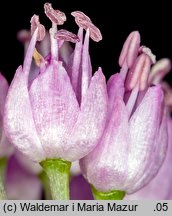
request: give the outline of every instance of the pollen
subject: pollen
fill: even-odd
[[[34,50],[33,56],[35,63],[39,68],[41,64],[41,63],[45,61],[44,57],[38,52],[36,48]]]

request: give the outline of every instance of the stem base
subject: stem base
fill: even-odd
[[[47,175],[48,176],[49,182],[52,198],[54,200],[68,200],[69,198],[69,173],[71,165],[71,162],[60,159],[48,159],[46,160],[41,162],[40,164],[43,168]]]

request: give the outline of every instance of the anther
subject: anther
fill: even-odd
[[[45,3],[44,5],[44,9],[46,16],[50,19],[52,23],[54,23],[58,25],[63,25],[66,20],[66,15],[62,12],[59,10],[57,10],[53,9],[52,5],[49,3]]]
[[[33,34],[38,27],[38,32],[37,41],[40,41],[44,39],[45,35],[45,27],[41,24],[40,24],[39,20],[39,16],[35,15],[33,15],[30,22],[31,24],[31,35],[33,35]]]
[[[73,43],[79,42],[80,41],[78,36],[74,34],[73,33],[68,31],[64,29],[60,29],[62,30],[58,30],[57,33],[56,32],[54,38],[60,40],[69,41]]]
[[[84,28],[86,31],[89,27],[90,38],[95,41],[97,42],[101,40],[102,40],[102,35],[99,29],[92,23],[91,19],[82,12],[80,11],[74,11],[76,12],[72,12],[71,15],[75,17],[75,21],[77,25],[81,28]]]

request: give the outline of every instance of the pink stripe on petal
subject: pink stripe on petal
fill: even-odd
[[[29,98],[27,86],[27,78],[23,71],[21,65],[17,70],[14,78],[8,92],[5,108],[4,121],[4,126],[7,136],[14,145],[24,154],[33,160],[38,162],[44,159],[45,159],[43,150],[41,144],[37,135],[37,133],[34,122]]]
[[[109,102],[109,108],[110,114],[112,110],[111,109],[113,106],[114,100],[119,97],[123,98],[124,94],[124,81],[120,74],[117,73],[117,74],[111,76],[107,83],[107,87]]]
[[[79,111],[79,106],[74,92],[71,85],[70,80],[67,73],[63,67],[61,63],[53,62],[47,69],[47,70],[36,78],[33,82],[30,89],[30,96],[33,112],[36,127],[43,147],[46,153],[47,158],[51,158],[58,157],[66,159],[65,156],[65,147],[68,137],[72,130],[77,119]]]

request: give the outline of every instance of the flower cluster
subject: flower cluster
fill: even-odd
[[[26,52],[23,65],[19,66],[9,88],[4,78],[0,76],[0,85],[1,97],[0,106],[1,140],[0,144],[7,140],[6,147],[11,143],[13,153],[22,154],[21,164],[28,168],[26,160],[31,160],[33,164],[41,165],[47,174],[49,179],[51,193],[53,199],[68,199],[69,170],[71,164],[80,162],[81,173],[90,185],[95,199],[122,199],[126,193],[131,194],[138,191],[150,182],[165,167],[163,173],[168,172],[167,168],[171,160],[170,147],[166,158],[167,144],[171,145],[168,101],[166,96],[168,91],[162,81],[166,73],[170,71],[171,67],[170,61],[166,59],[156,63],[156,58],[148,47],[140,45],[140,35],[138,31],[133,31],[127,38],[123,46],[119,59],[120,72],[111,76],[107,83],[101,67],[94,74],[92,70],[91,59],[89,52],[89,38],[96,42],[102,40],[101,32],[93,23],[90,18],[80,11],[71,12],[79,29],[77,35],[64,29],[59,29],[59,25],[63,25],[66,20],[65,14],[59,10],[55,10],[50,3],[44,3],[44,12],[53,25],[48,32],[40,22],[38,14],[31,17],[31,31],[22,31],[18,34],[18,38],[25,43]],[[0,155],[8,156],[0,146]],[[37,175],[42,173],[42,169],[38,167]],[[70,42],[75,43],[74,49],[70,46]],[[34,173],[32,164],[31,172]],[[40,194],[40,185],[38,184],[39,190]]]

